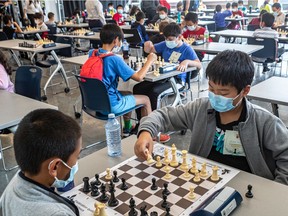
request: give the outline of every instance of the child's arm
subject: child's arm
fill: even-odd
[[[131,77],[132,79],[139,82],[143,81],[144,78],[150,67],[157,59],[157,55],[153,53],[150,53],[147,58],[147,62],[144,65],[138,72],[134,73]]]
[[[148,41],[144,43],[144,51],[147,53],[156,53],[156,51],[152,42],[150,41]]]
[[[20,27],[17,22],[13,22],[14,26],[16,27],[15,32],[18,33],[22,33],[22,29]]]
[[[179,65],[177,69],[179,71],[184,71],[189,67],[198,67],[196,68],[201,69],[202,66],[200,61],[198,60],[200,59],[191,60],[187,60],[189,59],[182,61]]]

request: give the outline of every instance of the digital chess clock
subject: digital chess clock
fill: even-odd
[[[176,70],[179,65],[180,64],[169,63],[165,63],[165,65],[160,67],[159,68],[159,73],[163,74],[166,73]]]

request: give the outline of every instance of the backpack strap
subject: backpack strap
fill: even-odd
[[[103,58],[114,55],[114,53],[110,52],[106,53],[102,53],[100,54],[98,49],[94,49],[91,56],[97,56],[101,58]]]

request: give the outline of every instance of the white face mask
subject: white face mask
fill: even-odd
[[[113,53],[117,53],[121,51],[122,47],[122,40],[120,43],[120,46],[114,46],[112,50]]]
[[[37,26],[40,22],[40,20],[35,20],[35,24],[36,22]]]
[[[194,31],[196,28],[196,26],[187,26],[187,29],[190,31]]]
[[[116,11],[120,14],[123,14],[123,9],[119,9]]]
[[[109,7],[109,10],[112,10],[113,8],[114,7]]]
[[[239,10],[235,8],[231,10],[233,11],[234,12],[235,12]]]
[[[162,14],[158,16],[160,17],[159,18],[162,20],[166,18],[166,15]]]

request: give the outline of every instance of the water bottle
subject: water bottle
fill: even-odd
[[[252,5],[250,5],[249,8],[249,12],[251,15],[252,11]]]
[[[118,156],[119,156],[122,154],[121,141],[121,127],[114,114],[112,113],[108,115],[108,120],[105,126],[106,135],[106,139],[108,151],[108,155],[113,157]]]
[[[128,59],[129,57],[129,44],[124,38],[123,43],[123,49],[122,47],[123,57],[124,59]]]
[[[80,24],[80,18],[77,12],[76,19],[76,24]]]
[[[206,29],[204,33],[204,42],[207,43],[209,42],[209,32],[207,28]]]
[[[177,23],[180,24],[181,22],[181,14],[180,10],[177,14]]]

